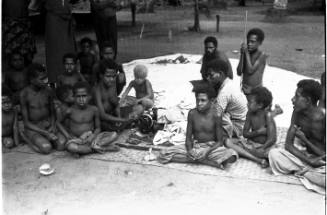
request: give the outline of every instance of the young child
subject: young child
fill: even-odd
[[[80,66],[80,71],[83,76],[89,83],[89,84],[93,84],[92,79],[93,75],[92,73],[92,69],[97,60],[97,58],[94,52],[92,52],[92,41],[90,38],[86,37],[85,37],[81,39],[80,44],[81,48],[81,52],[78,53],[77,58],[79,60]]]
[[[263,75],[266,64],[267,55],[258,48],[262,43],[264,39],[264,33],[261,29],[257,28],[252,28],[247,34],[247,44],[242,43],[241,47],[241,51],[240,60],[237,69],[237,75],[242,76],[242,89],[245,95],[247,96],[250,94],[251,90],[257,87],[262,86]]]
[[[63,62],[65,70],[64,73],[58,76],[57,85],[57,87],[60,87],[62,85],[69,85],[72,87],[78,82],[82,81],[86,81],[85,80],[81,73],[76,70],[76,63],[77,59],[74,53],[68,53],[63,56]]]
[[[188,116],[185,147],[184,145],[171,147],[160,152],[158,159],[158,161],[162,163],[175,162],[192,162],[205,164],[223,169],[226,164],[235,162],[238,156],[236,152],[232,149],[228,149],[223,146],[223,142],[222,121],[221,116],[218,115],[213,105],[213,102],[216,97],[216,93],[214,89],[204,81],[193,81],[192,83],[194,86],[193,92],[195,92],[196,102],[196,108],[189,111]]]
[[[118,131],[124,128],[127,123],[130,120],[121,118],[120,115],[119,99],[117,93],[116,82],[116,78],[117,74],[115,70],[115,63],[112,61],[101,61],[100,66],[100,81],[96,85],[94,89],[95,97],[94,95],[96,105],[99,109],[101,124],[101,129],[108,131]]]
[[[268,153],[271,148],[276,142],[276,127],[274,119],[270,111],[267,111],[267,107],[271,106],[272,100],[272,94],[267,88],[263,87],[257,87],[250,92],[248,103],[248,111],[243,131],[243,136],[248,140],[240,139],[228,139],[226,142],[226,146],[233,149],[238,152],[240,156],[251,160],[260,164],[264,168],[269,167],[268,158]]]
[[[74,104],[73,89],[70,85],[62,85],[56,89],[56,95],[58,99],[55,99],[55,107],[57,120],[61,121],[64,120],[65,122],[68,120],[63,118],[65,117],[63,115],[68,108]],[[64,124],[66,125],[66,123]]]
[[[29,66],[28,75],[30,84],[22,90],[20,97],[20,101],[22,112],[23,120],[25,128],[25,132],[28,139],[32,148],[36,151],[40,153],[47,154],[51,152],[53,146],[59,150],[64,150],[65,139],[63,135],[57,132],[56,126],[54,105],[53,100],[54,100],[54,96],[50,88],[47,87],[48,82],[48,78],[45,69],[41,64],[34,63]]]
[[[134,69],[134,80],[131,81],[122,96],[121,100],[121,104],[125,104],[127,106],[132,105],[134,106],[134,110],[132,114],[137,116],[142,113],[143,113],[144,110],[147,110],[153,107],[154,103],[153,101],[154,97],[152,86],[150,82],[147,78],[148,70],[146,66],[142,65],[136,65]],[[130,96],[126,97],[132,88],[134,89],[136,94],[136,98]]]
[[[68,151],[75,154],[82,155],[88,154],[94,151],[100,152],[111,151],[118,151],[119,147],[112,144],[112,143],[117,137],[117,132],[103,132],[101,133],[99,112],[97,107],[89,104],[90,99],[91,97],[90,92],[90,88],[87,82],[79,82],[74,85],[73,91],[74,93],[74,105],[70,107],[66,110],[64,115],[69,121],[67,128],[67,130],[63,127],[59,126],[62,131],[68,140],[66,146]]]
[[[9,88],[13,94],[12,97],[12,101],[14,105],[18,105],[19,103],[19,95],[23,88],[27,86],[28,85],[27,70],[24,63],[24,58],[20,53],[16,52],[15,52],[11,54],[8,68],[5,72],[5,83]]]
[[[5,148],[11,148],[18,145],[19,143],[18,120],[17,117],[17,111],[13,108],[13,104],[12,102],[10,89],[6,87],[2,87],[2,146]]]
[[[116,77],[116,81],[117,95],[119,95],[122,91],[124,87],[126,84],[126,80],[125,73],[121,64],[118,64],[114,59],[115,53],[113,47],[108,42],[104,42],[102,47],[101,48],[101,61],[97,63],[94,65],[93,70],[94,77],[93,78],[94,82],[98,82],[100,79],[100,68],[99,66],[102,60],[103,61],[111,61],[115,63],[115,68],[117,76]]]

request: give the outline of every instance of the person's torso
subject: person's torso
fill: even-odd
[[[26,90],[26,92],[25,97],[26,95],[27,106],[28,116],[30,121],[36,123],[37,123],[44,120],[49,120],[50,116],[51,103],[50,102],[51,97],[48,89],[42,89],[38,91],[35,91],[29,87],[28,87],[24,89]]]
[[[80,109],[75,107],[70,108],[69,121],[69,129],[72,134],[77,137],[81,136],[84,133],[88,131],[92,131],[93,132],[95,128],[95,113],[94,111],[95,107],[89,105],[88,107],[84,109]]]
[[[255,87],[260,86],[262,85],[263,77],[265,66],[266,64],[264,63],[260,64],[256,71],[255,72],[251,74],[247,73],[248,69],[247,65],[244,62],[244,67],[245,71],[243,74],[243,84],[247,85],[251,87]],[[253,54],[254,55],[250,55],[251,57],[251,64],[254,65],[254,63],[258,60],[260,56],[265,54],[260,51],[258,51]]]
[[[6,77],[8,77],[8,83],[7,83],[10,89],[14,92],[20,91],[21,90],[28,85],[28,80],[25,69],[21,70],[23,71],[15,71],[13,70],[7,71],[7,73]]]
[[[214,116],[214,109],[210,109],[212,110],[207,114],[200,114],[196,109],[192,109],[193,113],[192,125],[193,129],[192,132],[194,139],[198,141],[199,142],[204,142],[215,141],[217,140],[216,133],[216,116]]]
[[[252,131],[255,131],[261,128],[267,128],[266,113],[264,112],[259,113],[261,114],[252,114],[250,115],[251,119],[250,122],[250,126]],[[255,142],[259,143],[264,144],[267,139],[267,134],[263,135],[262,135],[251,138],[247,138]]]
[[[13,128],[15,112],[13,111],[9,111],[11,112],[2,112],[2,137],[11,137],[13,134]]]

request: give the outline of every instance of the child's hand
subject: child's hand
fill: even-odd
[[[196,152],[193,148],[186,153],[188,153],[187,156],[193,160],[196,160],[197,154]]]
[[[54,133],[50,132],[49,131],[47,135],[48,137],[51,141],[55,141],[59,139],[58,138]]]
[[[326,164],[325,160],[321,159],[321,157],[317,157],[317,158],[310,159],[309,162],[310,160],[310,165],[313,167],[318,167],[326,165]]]
[[[242,43],[241,46],[241,52],[243,53],[247,51],[247,45],[244,43]]]

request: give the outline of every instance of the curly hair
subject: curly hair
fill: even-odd
[[[258,87],[251,90],[251,94],[250,95],[254,97],[257,104],[262,104],[263,106],[262,108],[264,109],[269,106],[271,106],[272,102],[273,99],[272,94],[266,87]]]
[[[218,46],[218,42],[216,38],[212,36],[209,36],[205,38],[204,43],[205,44],[209,43],[209,42],[213,43],[216,48]]]
[[[77,90],[80,89],[86,89],[87,93],[90,94],[91,90],[89,83],[85,81],[81,81],[76,83],[75,83],[73,87],[73,93],[76,94]]]
[[[211,61],[207,64],[207,70],[211,69],[216,72],[223,72],[227,77],[228,71],[228,64],[224,61],[216,59]]]
[[[201,80],[192,80],[194,81],[190,81],[193,86],[193,88],[192,92],[194,92],[196,96],[197,95],[201,93],[203,93],[207,95],[209,99],[213,99],[216,98],[217,94],[217,93],[213,86],[209,83],[205,81]]]
[[[64,54],[62,59],[64,64],[65,62],[65,60],[68,59],[73,59],[74,63],[78,62],[77,61],[77,57],[76,54],[72,53],[67,53],[65,54]]]
[[[301,95],[304,97],[308,97],[310,98],[312,103],[315,104],[317,104],[317,102],[320,98],[321,91],[321,87],[320,83],[314,80],[310,79],[305,79],[298,82],[297,87],[300,89],[302,89]]]
[[[46,71],[45,66],[39,63],[34,63],[30,64],[27,71],[27,75],[30,81],[31,80],[35,78],[40,77],[38,76],[44,73],[46,74]]]
[[[252,35],[256,35],[259,42],[262,43],[264,40],[265,36],[263,31],[259,28],[252,28],[254,29],[250,29],[247,34],[247,39]]]

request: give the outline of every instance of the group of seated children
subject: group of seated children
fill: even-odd
[[[10,148],[16,146],[20,140],[25,142],[36,152],[47,154],[51,152],[53,148],[57,150],[67,150],[76,156],[95,152],[118,151],[119,147],[112,143],[118,136],[116,132],[121,130],[146,110],[153,107],[153,92],[151,84],[147,78],[147,67],[138,64],[134,69],[135,80],[132,81],[124,93],[121,102],[118,96],[126,83],[125,75],[121,65],[117,64],[113,59],[113,49],[105,43],[101,53],[102,60],[96,61],[95,54],[90,50],[91,40],[85,38],[81,40],[82,52],[77,55],[69,52],[63,56],[64,72],[57,77],[57,86],[49,86],[46,70],[42,64],[34,63],[25,68],[23,58],[18,54],[12,54],[9,68],[5,74],[5,78],[2,88],[2,129],[2,142],[4,147]],[[120,112],[120,104],[129,99],[127,95],[133,87],[136,93],[136,98],[131,99],[135,102],[128,104],[133,106],[133,111],[128,117],[122,118]],[[19,115],[23,119],[24,129],[18,129]]]

